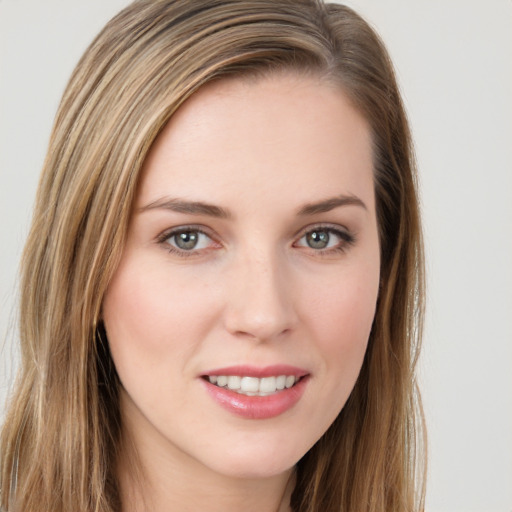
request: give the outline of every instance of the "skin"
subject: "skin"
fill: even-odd
[[[127,447],[118,465],[125,512],[139,510],[288,511],[294,465],[324,433],[344,406],[360,371],[375,311],[379,282],[379,248],[372,170],[371,135],[366,121],[351,105],[339,87],[315,77],[289,73],[249,80],[233,79],[206,85],[180,108],[157,139],[145,163],[122,258],[105,297],[102,312],[112,354],[121,382],[121,410]],[[302,399],[283,414],[267,419],[244,419],[221,407],[207,393],[201,376],[214,369],[242,364],[260,367],[284,363],[306,369],[309,375]],[[228,212],[228,218],[174,211],[163,206],[169,198],[213,204]],[[204,231],[193,250],[179,250],[171,229],[186,226]],[[352,204],[340,205],[321,212],[296,213],[306,206],[344,195],[352,199]],[[327,248],[310,247],[314,227],[330,240]],[[139,481],[132,474],[134,452],[143,473]]]

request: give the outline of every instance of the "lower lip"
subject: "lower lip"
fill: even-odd
[[[303,377],[293,387],[279,391],[274,394],[266,396],[249,396],[237,393],[231,390],[219,387],[203,379],[203,382],[210,396],[221,406],[230,412],[241,417],[249,419],[267,419],[279,416],[289,410],[299,401],[303,394],[308,381],[308,377]]]

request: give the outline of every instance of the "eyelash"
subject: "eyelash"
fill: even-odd
[[[331,225],[319,224],[303,229],[297,240],[300,241],[306,236],[316,231],[319,232],[327,232],[330,236],[334,235],[340,239],[339,243],[333,247],[329,248],[321,249],[316,250],[310,247],[308,248],[316,255],[323,257],[331,256],[336,254],[345,253],[349,248],[355,244],[356,240],[356,236],[347,230],[343,230],[338,227],[335,227]]]
[[[303,246],[311,251],[316,255],[323,257],[346,252],[356,241],[355,235],[335,227],[328,225],[316,225],[302,230],[293,245],[296,247],[298,242],[308,235],[316,231],[321,232],[326,232],[330,235],[334,235],[341,240],[335,247],[320,249],[317,250],[311,247]],[[214,238],[202,228],[197,226],[181,226],[164,232],[156,238],[157,243],[164,245],[166,250],[170,253],[183,258],[187,258],[200,256],[206,249],[192,249],[188,251],[174,246],[170,244],[169,240],[183,233],[191,232],[206,236],[216,243]]]
[[[191,232],[206,236],[215,242],[214,238],[202,228],[197,226],[181,226],[164,232],[157,237],[157,243],[164,245],[166,250],[170,253],[183,258],[198,257],[205,249],[200,249],[201,253],[199,253],[197,249],[192,249],[189,251],[181,249],[170,244],[169,240],[183,233]]]

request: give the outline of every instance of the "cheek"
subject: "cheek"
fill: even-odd
[[[135,389],[141,389],[149,383],[155,375],[153,371],[142,374],[141,369],[156,367],[156,363],[162,354],[163,345],[159,335],[158,323],[156,319],[155,303],[152,299],[152,294],[146,292],[136,274],[132,273],[127,265],[123,265],[118,270],[106,293],[103,303],[103,319],[113,361],[124,388],[131,392]]]
[[[192,355],[198,348],[202,330],[207,321],[198,322],[198,313],[207,307],[208,297],[197,292],[197,281],[182,282],[176,275],[170,277],[168,267],[156,265],[142,258],[132,257],[122,261],[107,291],[103,304],[103,318],[113,361],[122,384],[128,395],[147,417],[158,418],[164,413],[161,406],[161,397],[166,396],[173,409],[184,407],[183,394],[178,391],[184,382],[175,376],[183,374]],[[168,388],[171,384],[176,392],[170,396]]]
[[[343,345],[357,344],[362,341],[366,342],[368,338],[375,313],[378,289],[378,279],[362,281],[356,275],[352,275],[339,281],[339,286],[331,286],[328,291],[320,290],[314,295],[310,295],[310,311],[312,322],[317,330],[322,333],[317,338],[324,340],[328,345],[332,343],[339,348]]]
[[[316,342],[318,348],[322,353],[325,366],[324,371],[333,378],[333,385],[338,385],[344,388],[353,386],[358,375],[365,353],[375,313],[378,290],[378,272],[373,269],[352,270],[345,273],[338,279],[331,280],[331,286],[310,290],[308,303],[310,307],[308,313],[310,320],[309,324],[313,331],[312,335]],[[332,282],[340,284],[333,286]]]
[[[311,421],[311,438],[316,439],[320,438],[340,413],[351,393],[361,370],[375,313],[379,282],[378,265],[367,267],[360,266],[342,269],[324,278],[309,281],[309,288],[303,287],[303,293],[301,298],[303,317],[308,319],[302,323],[309,326],[308,336],[314,343],[317,353],[320,357],[318,366],[313,370],[315,387],[310,387],[312,408],[309,413],[311,418],[317,418],[316,422]]]
[[[165,330],[161,324],[161,320],[164,315],[159,298],[158,289],[151,285],[151,279],[142,279],[130,266],[124,265],[118,271],[108,289],[103,304],[103,316],[112,352],[121,354],[141,348],[152,349],[148,352],[158,351],[161,342],[161,338]]]
[[[113,358],[120,375],[134,366],[141,368],[145,366],[155,368],[167,361],[175,366],[184,358],[195,350],[203,333],[209,330],[212,308],[215,298],[211,288],[204,286],[201,279],[196,279],[186,273],[169,273],[168,268],[135,258],[131,258],[121,263],[107,291],[103,304],[103,317]]]

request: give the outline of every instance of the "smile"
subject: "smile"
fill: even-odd
[[[301,399],[310,380],[311,375],[308,371],[288,365],[275,365],[267,367],[235,366],[210,371],[200,376],[208,395],[219,405],[224,409],[237,416],[247,419],[258,420],[274,418],[283,414],[293,408]]]
[[[292,387],[297,383],[300,378],[293,375],[286,375],[270,376],[261,378],[249,376],[225,375],[212,375],[207,377],[209,382],[218,387],[228,389],[237,393],[249,396],[268,396]]]

